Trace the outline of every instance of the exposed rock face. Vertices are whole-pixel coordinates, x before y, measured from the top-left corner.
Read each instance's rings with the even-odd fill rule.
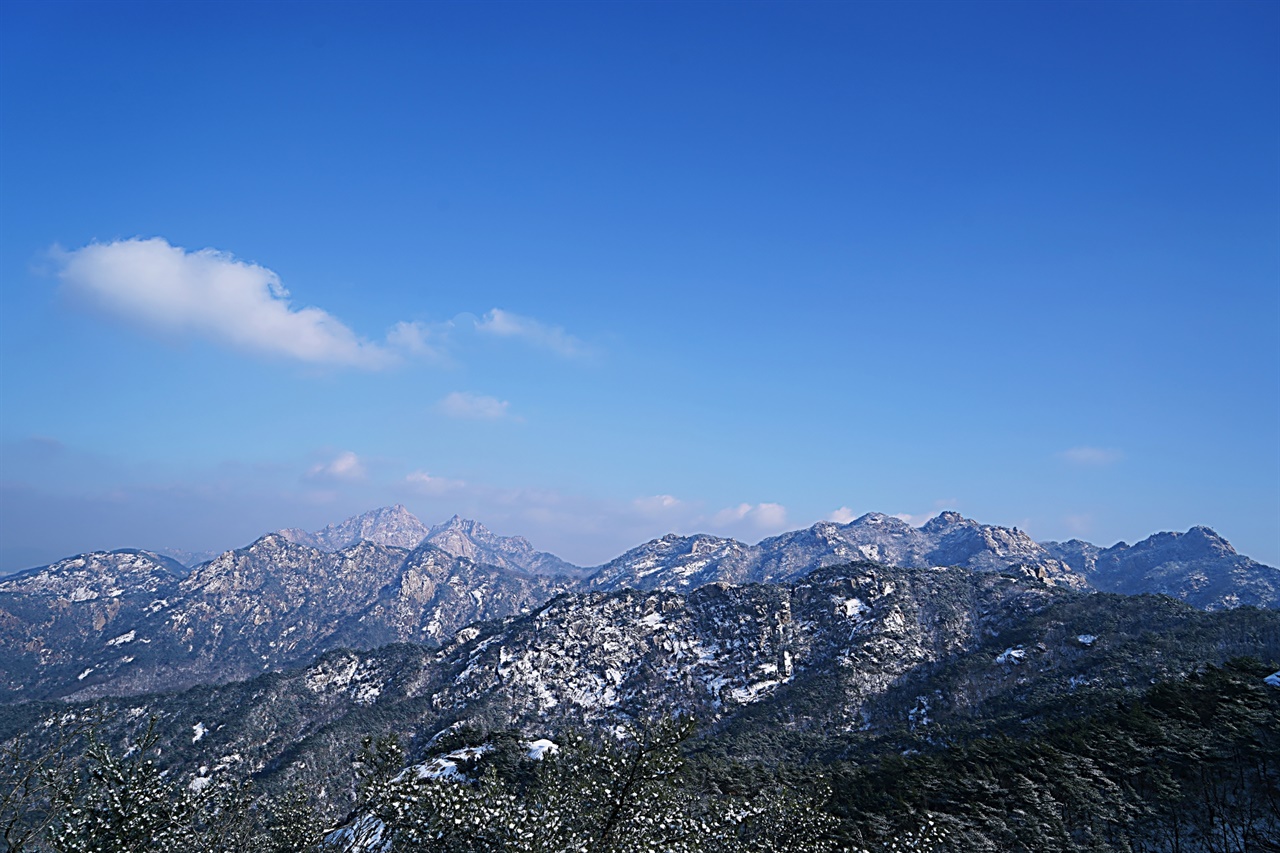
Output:
[[[119,726],[143,726],[153,714],[168,745],[163,760],[189,774],[200,766],[258,773],[263,785],[324,785],[327,773],[346,769],[362,735],[394,730],[413,749],[450,725],[472,723],[491,729],[517,728],[540,737],[570,727],[600,730],[645,717],[693,713],[707,731],[729,732],[748,741],[779,730],[856,737],[909,727],[913,730],[989,713],[993,705],[1033,715],[1036,708],[1078,701],[1089,691],[1136,690],[1242,654],[1280,656],[1280,612],[1247,608],[1208,614],[1163,597],[1092,595],[1014,575],[949,568],[906,569],[861,563],[823,568],[796,582],[764,585],[711,584],[689,593],[625,590],[559,596],[529,613],[466,628],[441,649],[404,643],[364,652],[336,650],[291,673],[169,695],[107,701]],[[443,553],[426,546],[414,555],[421,582],[403,593],[437,601]],[[1118,694],[1101,692],[1112,708]]]
[[[824,522],[750,545],[712,536],[666,536],[631,550],[582,579],[558,572],[576,569],[517,537],[498,537],[477,523],[456,518],[427,532],[406,509],[394,507],[354,518],[311,535],[323,548],[297,542],[301,535],[269,534],[243,549],[227,552],[189,572],[174,561],[149,552],[127,551],[84,555],[0,580],[0,693],[6,700],[133,693],[228,680],[305,664],[321,653],[340,646],[365,649],[391,642],[449,643],[466,625],[526,613],[562,593],[665,590],[690,595],[711,584],[799,583],[825,567],[869,559],[915,571],[953,565],[963,572],[1037,580],[1062,589],[1087,588],[1126,593],[1161,592],[1211,610],[1245,604],[1276,607],[1280,573],[1237,554],[1226,541],[1207,528],[1156,535],[1132,547],[1122,543],[1104,550],[1083,542],[1037,544],[1019,530],[981,524],[946,512],[917,530],[890,516],[870,513],[846,525]],[[420,541],[412,550],[375,541]]]
[[[1155,592],[1181,599],[1197,607],[1211,610],[1247,605],[1275,608],[1280,605],[1280,570],[1256,562],[1237,553],[1229,543],[1210,528],[1197,526],[1184,533],[1158,533],[1132,546],[1122,542],[1105,549],[1075,540],[1064,543],[1046,543],[1046,548],[1083,575],[1093,588],[1103,591],[1131,594]]]
[[[429,529],[401,504],[371,511],[311,533],[291,527],[277,532],[291,542],[327,551],[339,551],[363,540],[386,546],[413,549],[425,541],[456,557],[464,557],[476,562],[535,574],[564,575],[580,575],[584,570],[549,553],[536,551],[528,540],[520,536],[510,537],[498,536],[478,522],[455,515],[447,521]]]
[[[819,680],[841,697],[826,710],[825,724],[858,725],[865,698],[879,694],[904,673],[970,647],[1001,622],[1024,617],[1067,593],[1032,580],[953,569],[904,570],[864,563],[823,569],[800,581],[786,584],[707,584],[685,595],[660,590],[599,593],[560,597],[532,615],[480,634],[445,652],[440,664],[449,672],[446,682],[432,688],[434,708],[461,713],[474,703],[505,708],[513,725],[527,725],[553,718],[599,725],[678,710],[711,722],[768,698],[797,690],[806,692]]]
[[[344,645],[369,648],[397,641],[444,642],[470,622],[500,618],[540,604],[561,589],[552,579],[481,565],[425,545],[413,552],[364,540],[334,553],[291,542],[281,534],[269,534],[246,548],[228,552],[182,578],[155,555],[131,553],[85,555],[0,583],[0,639],[17,653],[0,659],[0,680],[8,699],[125,694],[220,682],[303,664],[329,649]]]
[[[601,567],[586,580],[590,588],[605,589],[633,588],[643,590],[661,589],[690,590],[711,582],[742,582],[755,580],[756,554],[753,548],[737,541],[708,535],[682,536],[668,534],[631,550]]]
[[[918,530],[893,517],[872,512],[844,525],[826,522],[764,540],[753,546],[705,535],[685,537],[670,535],[643,545],[602,566],[588,581],[595,588],[692,589],[709,582],[770,582],[797,578],[819,567],[865,558],[903,567],[958,566],[980,571],[1020,571],[1063,586],[1078,588],[1086,586],[1083,578],[1019,530],[980,524],[954,513],[943,513]]]
[[[151,552],[131,548],[108,552],[95,552],[65,559],[50,565],[33,569],[0,579],[0,594],[56,596],[74,602],[111,599],[126,596],[153,594],[186,574],[186,568],[170,558]]]
[[[460,628],[475,622],[500,618],[527,611],[569,588],[567,579],[527,573],[454,556],[425,542],[404,561],[395,580],[383,588],[374,602],[346,625],[335,637],[341,644],[355,648],[367,648],[387,642],[415,642],[446,643],[452,640]]]
[[[167,558],[145,551],[126,550],[85,554],[0,580],[0,694],[6,699],[42,696],[44,684],[59,684],[65,693],[100,673],[100,669],[132,662],[140,645],[135,628],[168,603],[185,568]]]
[[[552,554],[536,551],[526,538],[520,537],[502,537],[493,533],[480,523],[454,515],[451,519],[430,529],[426,541],[455,556],[468,558],[476,562],[534,574],[557,575],[580,575],[584,569],[567,562]]]
[[[279,531],[280,535],[292,542],[327,551],[337,551],[351,546],[363,540],[390,547],[413,549],[428,535],[429,531],[418,518],[400,504],[390,507],[384,507],[353,517],[311,533],[294,528]]]

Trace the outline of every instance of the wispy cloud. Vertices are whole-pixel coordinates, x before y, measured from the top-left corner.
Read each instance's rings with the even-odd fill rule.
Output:
[[[742,503],[738,505],[722,509],[713,516],[712,523],[723,528],[744,521],[757,528],[769,530],[782,528],[787,522],[787,509],[779,503],[764,503],[756,504]]]
[[[366,468],[357,455],[351,451],[344,451],[328,462],[319,463],[309,468],[308,474],[310,478],[346,481],[363,480],[367,474]]]
[[[918,527],[926,523],[941,511],[950,510],[955,510],[962,505],[958,498],[953,497],[934,500],[932,511],[912,513],[902,512],[892,514],[892,516],[910,525]]]
[[[500,309],[495,307],[476,322],[476,329],[485,334],[501,337],[520,339],[532,345],[547,349],[565,357],[579,357],[587,354],[587,348],[581,341],[569,334],[561,327],[548,325],[536,319]]]
[[[405,483],[419,494],[431,496],[438,496],[456,492],[466,487],[466,481],[433,476],[424,471],[413,471],[405,477]]]
[[[388,348],[363,340],[337,318],[316,307],[294,308],[276,272],[212,249],[190,252],[157,237],[96,244],[60,254],[59,276],[66,291],[105,312],[162,333],[198,335],[238,349],[290,358],[306,362],[376,369],[392,364],[397,358]]]
[[[841,524],[847,524],[855,519],[855,514],[848,506],[841,506],[828,515],[828,520],[834,522]]]
[[[277,272],[212,248],[190,251],[158,237],[95,243],[72,251],[52,250],[64,292],[98,311],[161,334],[200,337],[233,349],[316,364],[378,369],[412,359],[447,363],[455,335],[473,327],[481,337],[514,338],[569,358],[586,355],[589,348],[562,328],[495,307],[478,320],[470,314],[442,323],[397,322],[380,342],[362,338],[338,318],[318,307],[295,307]]]
[[[1103,467],[1122,460],[1124,455],[1119,449],[1079,446],[1062,451],[1056,455],[1060,458],[1073,466],[1086,467]]]
[[[452,326],[451,322],[433,325],[419,322],[402,322],[396,324],[388,331],[386,339],[389,346],[408,355],[435,361],[448,361],[448,333]]]
[[[668,493],[634,499],[632,505],[643,514],[654,516],[669,513],[683,509],[686,504]]]
[[[495,397],[469,392],[452,392],[445,397],[438,403],[438,408],[449,417],[465,419],[496,420],[508,417],[509,402],[499,400]]]

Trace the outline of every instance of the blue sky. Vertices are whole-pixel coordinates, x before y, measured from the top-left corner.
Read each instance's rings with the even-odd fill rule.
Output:
[[[1054,540],[1079,536],[1104,545],[1207,523],[1255,559],[1280,565],[1280,5],[1265,3],[128,4],[6,2],[0,17],[0,571],[88,549],[122,547],[228,548],[280,526],[316,527],[371,507],[401,501],[430,524],[458,512],[587,565],[662,533],[706,531],[748,539],[875,510],[923,520],[943,508]]]

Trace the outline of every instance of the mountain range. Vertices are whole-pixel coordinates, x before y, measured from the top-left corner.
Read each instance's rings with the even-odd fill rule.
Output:
[[[986,525],[946,511],[917,529],[894,517],[871,512],[847,524],[823,522],[750,545],[707,535],[665,535],[590,570],[534,549],[524,538],[497,536],[477,522],[456,517],[429,529],[401,505],[372,511],[315,532],[282,530],[189,569],[157,553],[131,550],[80,555],[0,580],[0,689],[7,700],[137,693],[233,680],[307,664],[331,648],[371,649],[394,641],[446,645],[466,626],[529,612],[558,595],[622,590],[692,592],[711,584],[796,583],[817,569],[867,560],[904,569],[955,567],[972,572],[1013,574],[1062,589],[1166,594],[1208,611],[1242,605],[1274,607],[1280,602],[1280,572],[1237,554],[1226,541],[1207,528],[1156,535],[1132,546],[1121,543],[1106,549],[1079,541],[1039,544],[1017,529]]]
[[[87,691],[63,701],[11,703],[0,717],[0,744],[22,736],[55,737],[68,720],[101,720],[94,737],[123,751],[147,737],[164,746],[151,757],[180,790],[233,789],[248,778],[261,798],[307,790],[324,811],[341,816],[359,804],[352,778],[371,742],[397,742],[413,772],[457,771],[457,762],[482,759],[502,740],[553,745],[575,729],[618,733],[678,713],[700,720],[700,766],[714,768],[722,755],[771,767],[849,766],[886,761],[922,772],[959,743],[1007,743],[1011,731],[1032,739],[1066,719],[1108,721],[1153,685],[1195,684],[1205,670],[1245,659],[1251,715],[1276,703],[1257,669],[1259,660],[1280,660],[1280,611],[1244,607],[1206,612],[1165,596],[1098,594],[1046,582],[1030,574],[974,571],[958,567],[904,568],[863,561],[819,568],[793,581],[743,584],[711,583],[689,591],[622,589],[562,594],[525,613],[466,627],[438,647],[402,642],[364,651],[337,648],[296,669],[169,693],[91,698]],[[1100,769],[1066,753],[1067,785],[1117,787]],[[967,792],[998,808],[1012,796],[1041,801],[1064,793],[1050,788],[1052,777],[1032,790]],[[1024,844],[970,845],[963,849],[1044,850],[1045,841],[1029,835]],[[985,773],[1004,772],[989,752],[975,757]],[[1100,761],[1107,746],[1090,743],[1085,760]],[[1039,772],[1024,765],[1009,768],[1017,780]],[[979,834],[995,832],[985,823],[965,829]]]
[[[698,720],[699,734],[685,749],[707,809],[754,778],[792,786],[802,800],[838,781],[829,808],[862,849],[889,849],[897,819],[916,826],[941,814],[963,850],[1160,849],[1166,823],[1176,817],[1207,839],[1228,828],[1280,838],[1280,821],[1263,808],[1278,771],[1253,759],[1269,751],[1280,709],[1279,571],[1248,559],[1203,526],[1104,548],[1080,541],[1036,543],[1024,532],[943,513],[919,528],[874,512],[846,524],[823,522],[751,544],[705,535],[660,537],[593,568],[578,567],[458,516],[431,528],[397,505],[310,532],[284,529],[190,567],[151,551],[127,550],[80,555],[0,580],[0,749],[15,769],[75,747],[86,725],[98,747],[129,757],[142,745],[170,793],[223,791],[251,812],[270,813],[301,793],[320,827],[359,826],[370,745],[395,744],[384,780],[493,771],[527,783],[533,743],[549,749],[582,731],[618,742],[675,714]],[[1124,827],[1121,846],[1094,844],[1089,816],[1105,812],[1105,827]]]

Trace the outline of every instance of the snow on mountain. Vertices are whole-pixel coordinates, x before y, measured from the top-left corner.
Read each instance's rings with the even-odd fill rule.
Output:
[[[292,542],[281,534],[268,534],[245,548],[227,552],[181,578],[149,554],[86,555],[6,580],[0,587],[0,644],[14,653],[0,658],[0,694],[9,699],[126,694],[220,682],[303,664],[335,646],[370,648],[393,642],[447,643],[467,624],[511,615],[537,606],[565,588],[556,579],[480,564],[448,554],[427,543],[413,551],[362,541],[334,552]],[[117,640],[131,635],[127,651]],[[136,574],[130,582],[121,565]]]
[[[1213,610],[1245,605],[1280,607],[1280,571],[1241,555],[1223,538],[1210,528],[1197,525],[1184,533],[1168,532],[1157,533],[1132,546],[1122,542],[1105,549],[1077,540],[1044,543],[1046,550],[1084,576],[1091,587],[1102,591],[1126,594],[1159,593],[1178,598],[1203,609]]]
[[[277,532],[292,542],[327,551],[338,551],[351,546],[362,540],[385,546],[412,549],[418,546],[430,532],[418,518],[401,505],[382,507],[325,527],[319,531],[309,532],[294,528],[287,528]]]
[[[405,508],[390,506],[308,534],[290,531],[266,535],[246,548],[228,552],[189,571],[170,559],[140,551],[101,552],[72,558],[0,580],[0,691],[8,700],[131,693],[246,677],[252,673],[300,665],[333,647],[368,649],[390,642],[449,643],[472,623],[523,614],[564,593],[667,590],[684,594],[715,584],[799,582],[816,570],[866,560],[913,570],[952,565],[964,570],[1036,579],[1055,586],[1127,593],[1160,592],[1211,610],[1246,604],[1274,607],[1280,602],[1280,573],[1240,555],[1208,527],[1157,535],[1132,546],[1122,543],[1106,549],[1081,542],[1037,544],[1017,529],[986,525],[946,512],[919,528],[874,512],[843,525],[827,521],[751,544],[707,535],[665,536],[634,548],[582,578],[570,564],[536,550],[522,537],[499,537],[476,522],[455,517],[427,531]],[[841,604],[849,615],[861,612],[868,600],[852,594]],[[647,611],[636,618],[659,621],[663,615]],[[416,541],[415,549],[378,543]],[[307,536],[324,547],[299,542]]]
[[[425,541],[456,557],[464,557],[479,563],[536,574],[555,575],[580,575],[584,570],[552,554],[535,550],[528,540],[519,536],[506,537],[497,535],[478,522],[455,515],[447,521],[429,528],[403,506],[395,505],[374,510],[312,532],[290,527],[277,532],[291,542],[327,551],[338,551],[364,540],[387,546],[413,549]]]
[[[1111,707],[1118,693],[1245,654],[1276,654],[1280,612],[1245,608],[1209,614],[1163,598],[1092,595],[1019,575],[951,568],[904,569],[863,563],[824,568],[796,581],[774,584],[711,584],[689,592],[623,590],[560,596],[530,612],[467,628],[440,649],[401,643],[363,652],[337,649],[289,673],[173,694],[110,700],[118,725],[142,725],[153,716],[172,749],[164,757],[192,768],[227,767],[231,756],[268,786],[320,786],[359,749],[359,737],[386,726],[419,749],[410,767],[453,772],[428,758],[439,754],[459,767],[472,755],[453,754],[463,743],[431,750],[443,731],[534,732],[538,738],[584,727],[596,731],[679,713],[693,714],[708,731],[737,732],[747,740],[773,730],[856,737],[906,726],[915,729],[971,720],[989,706],[1024,709],[1059,705],[1094,687]]]
[[[580,575],[584,570],[549,553],[536,551],[527,539],[518,536],[506,537],[496,535],[479,522],[462,518],[455,514],[449,520],[430,529],[424,540],[455,556],[468,558],[476,562],[535,574],[554,575]]]
[[[35,568],[0,579],[0,593],[47,596],[77,602],[117,598],[121,596],[153,593],[175,581],[186,573],[186,567],[172,559],[149,551],[123,549],[109,552],[94,552],[64,559],[47,566]]]
[[[941,514],[921,528],[913,528],[898,519],[873,512],[844,525],[824,521],[805,529],[781,534],[752,545],[705,535],[683,537],[672,534],[637,547],[601,567],[588,580],[592,588],[691,589],[709,582],[765,582],[795,579],[819,567],[866,559],[903,567],[958,566],[981,571],[1019,570],[1032,573],[1044,580],[1071,587],[1084,587],[1083,578],[1019,530],[980,524],[953,512]]]

